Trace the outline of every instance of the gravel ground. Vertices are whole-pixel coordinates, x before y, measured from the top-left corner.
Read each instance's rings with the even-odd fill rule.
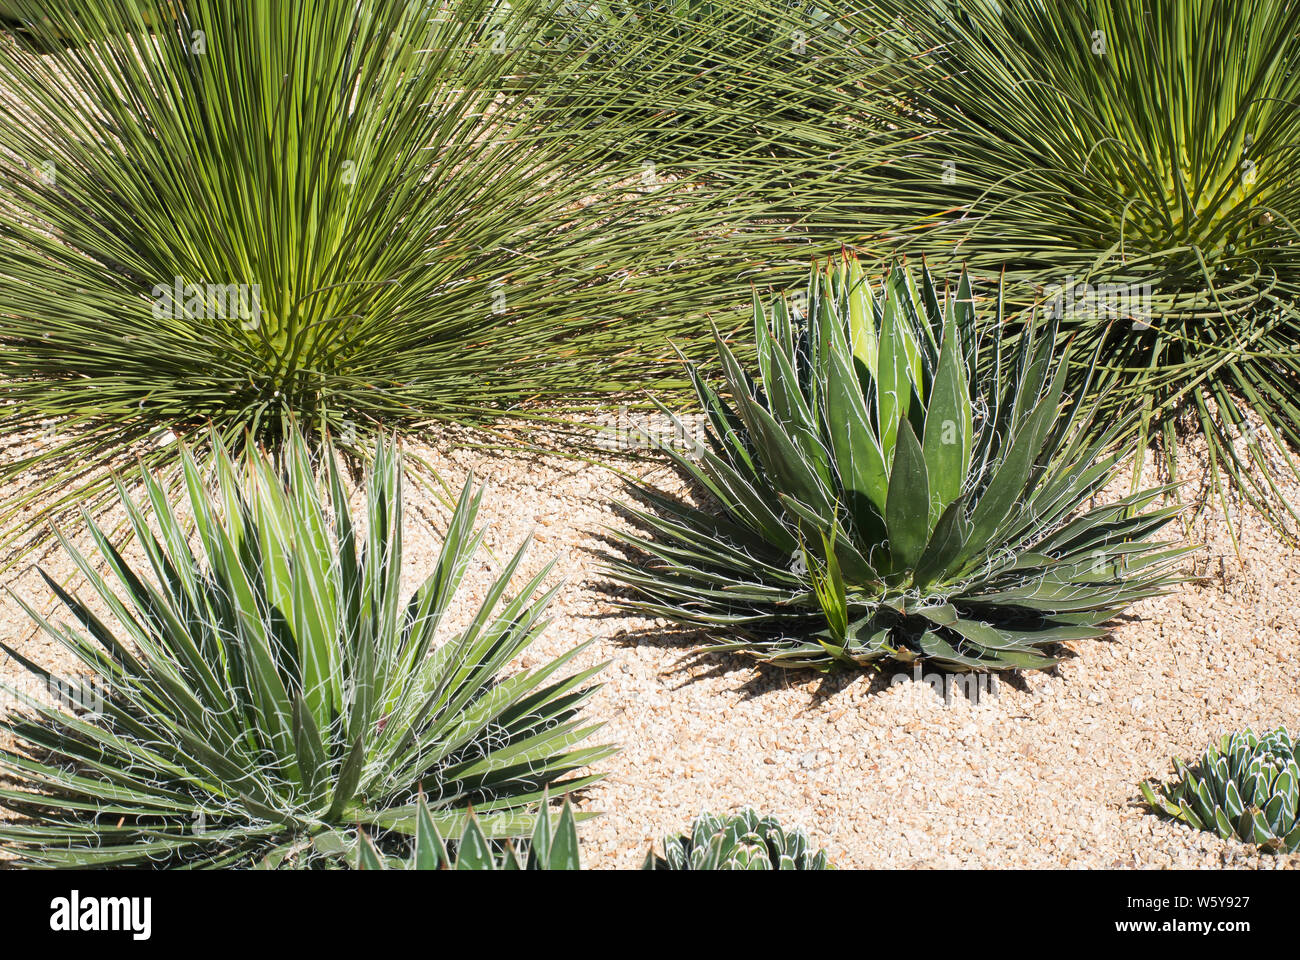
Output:
[[[601,526],[621,523],[611,506],[622,497],[620,480],[611,470],[571,460],[450,447],[446,436],[412,447],[454,488],[471,472],[489,487],[480,519],[488,548],[466,579],[460,616],[467,616],[492,576],[531,530],[530,571],[557,555],[566,587],[553,605],[553,624],[520,665],[533,667],[583,641],[596,638],[579,663],[610,662],[587,716],[607,723],[597,736],[623,749],[599,768],[608,776],[584,795],[580,807],[604,814],[583,826],[585,863],[594,868],[638,866],[652,840],[684,826],[699,810],[727,811],[750,805],[807,829],[841,867],[1294,867],[1300,857],[1259,856],[1252,848],[1156,818],[1141,807],[1138,780],[1169,774],[1171,755],[1195,756],[1215,734],[1247,725],[1300,729],[1295,600],[1300,579],[1300,550],[1288,549],[1250,510],[1231,506],[1242,547],[1238,560],[1218,506],[1209,507],[1189,528],[1190,541],[1203,544],[1187,563],[1198,579],[1171,596],[1145,601],[1117,624],[1111,640],[1079,643],[1053,673],[1010,677],[975,705],[956,692],[947,704],[923,682],[892,683],[894,667],[872,677],[763,670],[736,656],[687,657],[694,638],[614,611],[598,570]],[[410,588],[430,572],[447,512],[431,493],[408,493],[407,576]],[[0,603],[0,632],[37,661],[60,663],[55,648],[36,636],[19,606],[6,595]],[[56,605],[31,570],[7,577],[12,588],[47,613]],[[671,489],[680,484],[662,465],[642,463],[632,469]],[[1186,477],[1200,476],[1204,459],[1193,440],[1180,458]],[[67,575],[71,567],[55,554],[43,561],[50,571]],[[15,663],[3,661],[0,678],[22,676]]]

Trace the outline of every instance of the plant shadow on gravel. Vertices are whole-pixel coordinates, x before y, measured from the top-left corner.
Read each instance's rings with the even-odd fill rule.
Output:
[[[737,673],[747,673],[750,677],[733,688],[747,701],[784,689],[800,688],[809,692],[810,710],[833,699],[855,684],[866,683],[866,696],[873,698],[885,694],[894,686],[893,677],[900,673],[912,681],[912,672],[899,663],[893,671],[836,670],[825,673],[809,670],[794,670],[760,662],[743,654],[702,650],[697,647],[708,639],[704,632],[668,627],[647,627],[642,629],[623,631],[611,637],[611,641],[625,648],[648,646],[681,651],[681,655],[668,673],[683,677],[672,689],[680,690],[692,683],[728,677]],[[998,672],[997,681],[1025,695],[1033,693],[1025,674],[1020,672]],[[1071,662],[1080,654],[1065,645],[1052,652],[1063,662]],[[937,673],[943,677],[964,675],[938,669],[921,663],[922,677]],[[1059,665],[1035,672],[1036,676],[1056,678],[1061,677]],[[614,611],[601,617],[618,617]],[[707,667],[701,671],[694,669],[701,666]]]
[[[751,676],[736,688],[747,701],[777,690],[799,687],[808,690],[812,702],[809,709],[828,701],[859,681],[867,680],[867,695],[873,698],[891,690],[894,675],[901,673],[912,679],[914,666],[893,662],[876,671],[838,669],[823,673],[806,669],[790,669],[763,662],[743,653],[703,649],[711,640],[706,630],[668,624],[621,631],[609,639],[623,647],[651,646],[682,653],[669,673],[685,676],[673,689],[682,689],[690,683],[721,678],[740,672]],[[592,616],[594,620],[624,620],[635,613],[622,607],[635,594],[631,588],[622,585],[605,570],[603,579],[592,586],[593,591],[613,604],[613,608]],[[627,556],[627,545],[608,532],[589,531],[589,537],[597,545],[580,545],[580,551],[603,563],[612,556]],[[686,479],[684,494],[703,511],[717,503],[700,483]],[[998,681],[1025,695],[1032,692],[1023,672],[998,671]],[[1050,646],[1052,656],[1067,663],[1080,655],[1069,643]],[[621,502],[613,504],[614,511],[635,530],[647,529]],[[1142,619],[1131,612],[1120,612],[1108,624],[1113,628]],[[922,677],[937,672],[946,677],[952,672],[921,662]],[[1060,677],[1059,664],[1037,671],[1041,676]],[[648,507],[654,506],[629,484],[625,491]],[[1112,633],[1090,642],[1115,642]],[[701,672],[694,669],[702,665],[708,667]]]

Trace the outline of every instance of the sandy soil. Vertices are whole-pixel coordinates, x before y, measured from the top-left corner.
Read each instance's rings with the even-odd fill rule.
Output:
[[[1198,579],[1168,597],[1145,601],[1120,622],[1109,640],[1076,644],[1067,660],[1051,673],[1010,677],[975,706],[955,692],[948,704],[923,682],[894,683],[892,666],[875,677],[761,670],[738,656],[690,658],[693,638],[615,611],[598,568],[601,525],[621,523],[612,507],[623,495],[619,478],[608,469],[565,459],[448,448],[447,438],[432,438],[417,451],[455,488],[470,471],[489,488],[480,522],[488,527],[487,548],[463,587],[462,616],[527,532],[535,535],[529,570],[557,555],[566,586],[553,607],[554,623],[521,664],[530,667],[594,636],[581,664],[611,661],[587,715],[607,723],[598,736],[624,749],[599,767],[607,778],[586,793],[580,806],[604,814],[582,828],[586,864],[600,868],[637,866],[652,840],[685,826],[696,812],[753,806],[807,830],[841,867],[1280,867],[1300,865],[1300,856],[1277,857],[1157,818],[1141,806],[1138,780],[1169,774],[1171,755],[1194,756],[1218,733],[1244,726],[1300,728],[1300,632],[1295,618],[1300,550],[1287,548],[1251,510],[1230,506],[1242,545],[1237,558],[1219,507],[1208,507],[1187,533],[1202,545],[1187,563]],[[414,491],[408,496],[407,583],[412,589],[431,569],[446,512],[431,494]],[[0,598],[0,631],[35,660],[58,663],[61,659],[11,598]],[[30,570],[9,577],[11,587],[46,613],[55,609],[53,598]],[[679,481],[662,465],[642,463],[632,469],[672,489]],[[1193,441],[1181,457],[1185,476],[1198,477],[1204,464]],[[51,573],[68,574],[71,566],[54,554],[44,561]],[[5,659],[0,677],[19,677],[17,665]]]

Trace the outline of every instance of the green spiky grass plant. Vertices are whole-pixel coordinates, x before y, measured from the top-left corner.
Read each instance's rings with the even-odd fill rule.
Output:
[[[132,564],[88,516],[91,556],[59,537],[94,597],[84,600],[45,575],[74,624],[48,619],[24,603],[44,633],[79,664],[83,682],[62,681],[6,643],[0,647],[52,690],[93,690],[94,696],[68,696],[81,710],[65,709],[13,686],[2,689],[25,705],[0,721],[16,746],[0,748],[0,768],[13,784],[0,788],[0,803],[21,818],[0,826],[0,842],[27,863],[40,866],[177,865],[210,867],[344,862],[353,844],[330,842],[363,828],[377,844],[398,843],[416,831],[421,795],[444,836],[460,832],[471,804],[486,836],[526,835],[548,784],[574,791],[593,778],[569,775],[611,751],[581,744],[594,728],[578,720],[578,709],[595,688],[583,685],[600,667],[565,673],[578,649],[534,670],[498,676],[545,628],[544,611],[556,588],[538,593],[550,566],[510,591],[527,545],[503,567],[465,628],[451,635],[442,622],[483,536],[472,529],[481,498],[468,481],[452,516],[433,573],[410,598],[402,600],[402,463],[393,445],[378,446],[367,482],[364,527],[359,527],[332,456],[316,476],[305,440],[291,434],[281,465],[251,448],[238,463],[217,440],[208,476],[186,449],[181,454],[193,540],[160,481],[144,473],[147,508],[117,488],[145,565]]]
[[[802,0],[603,0],[595,3],[572,3],[576,15],[564,20],[564,47],[591,51],[594,62],[623,62],[628,69],[610,77],[621,86],[600,107],[621,112],[635,109],[652,111],[655,118],[653,152],[696,164],[711,152],[725,155],[729,164],[718,171],[738,177],[746,167],[773,158],[808,160],[842,150],[842,133],[857,116],[852,105],[874,86],[871,78],[880,65],[862,54],[848,26],[834,13]],[[644,87],[670,90],[671,95],[647,101],[635,92]],[[611,147],[633,154],[646,148],[643,140],[631,139]]]
[[[743,650],[777,666],[821,668],[923,658],[957,671],[1049,667],[1054,643],[1102,636],[1107,621],[1135,600],[1161,593],[1173,582],[1169,567],[1184,551],[1150,539],[1175,513],[1171,506],[1149,509],[1169,488],[1147,489],[1099,507],[1087,504],[1116,474],[1121,454],[1107,452],[1117,428],[1090,436],[1095,404],[1084,392],[1065,397],[1066,363],[1056,361],[1056,326],[1029,322],[1017,338],[1006,333],[1001,310],[979,325],[967,275],[942,296],[925,270],[919,287],[907,268],[891,269],[877,292],[855,259],[848,256],[811,276],[804,317],[779,297],[767,313],[755,294],[753,327],[758,361],[754,380],[720,338],[718,344],[727,397],[690,369],[706,419],[703,442],[667,454],[718,508],[704,510],[642,484],[633,488],[652,509],[631,511],[645,535],[616,534],[632,557],[611,559],[612,574],[635,593],[630,607],[710,634],[714,650]]]
[[[671,333],[685,338],[753,256],[752,238],[739,228],[762,203],[731,188],[705,188],[659,168],[648,185],[643,164],[611,157],[610,143],[647,136],[657,121],[643,109],[587,122],[626,64],[617,56],[596,63],[578,49],[535,70],[538,32],[561,0],[519,0],[502,21],[492,0],[466,0],[442,11],[420,0],[308,0],[290,5],[248,0],[184,0],[175,19],[145,21],[156,0],[110,0],[92,4],[12,1],[30,15],[29,39],[0,34],[0,81],[7,101],[0,123],[0,231],[6,253],[0,272],[0,401],[6,450],[0,483],[24,477],[22,492],[0,506],[0,546],[64,507],[108,490],[103,464],[174,463],[175,447],[154,442],[212,426],[228,441],[276,442],[291,419],[364,455],[373,429],[412,429],[433,419],[480,423],[678,378],[663,345]],[[648,102],[674,93],[649,77],[639,96]],[[40,430],[58,438],[33,454],[26,446]]]
[[[1106,417],[1129,403],[1144,408],[1134,427],[1138,447],[1158,437],[1173,473],[1177,423],[1185,415],[1209,443],[1211,491],[1221,498],[1233,488],[1285,532],[1296,516],[1278,481],[1298,476],[1291,447],[1300,443],[1300,308],[1300,244],[1296,243],[1300,214],[1300,9],[1284,0],[1238,3],[1227,0],[971,0],[883,0],[875,14],[891,22],[900,54],[895,106],[897,137],[887,154],[887,176],[849,168],[840,204],[824,225],[844,235],[877,234],[885,249],[906,248],[992,278],[1006,270],[1007,295],[1023,301],[1063,295],[1064,328],[1089,358],[1101,343],[1099,384],[1115,384]],[[1262,420],[1263,430],[1247,428],[1247,411]],[[1276,459],[1266,452],[1269,439],[1281,450]]]
[[[743,184],[748,194],[763,197],[764,216],[778,219],[795,235],[816,241],[826,253],[838,246],[837,237],[807,233],[804,225],[822,223],[843,193],[843,170],[873,167],[880,142],[892,136],[877,110],[864,109],[886,85],[882,74],[897,67],[881,53],[893,49],[880,41],[878,23],[855,8],[803,0],[577,0],[569,5],[576,14],[566,19],[559,48],[584,51],[595,65],[622,64],[621,69],[608,71],[608,94],[572,105],[578,112],[597,110],[636,131],[610,147],[631,161],[648,156],[690,170],[710,181]],[[657,91],[653,98],[641,95],[646,88]],[[786,283],[797,282],[797,274],[784,277]]]

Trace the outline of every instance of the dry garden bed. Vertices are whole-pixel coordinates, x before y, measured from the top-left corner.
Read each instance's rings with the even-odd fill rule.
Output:
[[[623,480],[606,468],[563,459],[456,449],[463,435],[413,446],[455,488],[471,472],[487,485],[482,517],[486,552],[469,572],[453,620],[462,625],[513,548],[531,532],[535,541],[524,577],[558,556],[553,582],[565,584],[552,607],[553,625],[515,667],[534,667],[591,639],[577,666],[609,662],[587,714],[605,725],[595,739],[617,744],[621,751],[597,766],[605,778],[582,794],[579,809],[601,814],[581,827],[583,859],[589,867],[637,867],[668,825],[684,824],[703,809],[723,813],[753,805],[805,830],[841,867],[1247,867],[1269,869],[1298,865],[1296,856],[1274,856],[1153,816],[1142,802],[1138,781],[1169,776],[1169,756],[1191,757],[1225,730],[1300,725],[1300,701],[1291,664],[1299,637],[1290,611],[1300,588],[1300,552],[1279,545],[1272,529],[1248,509],[1234,513],[1242,552],[1236,557],[1219,509],[1212,504],[1191,524],[1188,570],[1198,578],[1166,597],[1144,601],[1118,624],[1109,640],[1084,642],[1053,672],[1005,679],[976,706],[958,689],[947,702],[905,668],[885,665],[880,675],[822,676],[760,668],[737,655],[687,656],[698,637],[619,612],[610,602],[608,578],[598,570],[602,526],[626,524],[613,507],[624,499]],[[407,591],[428,576],[449,511],[428,490],[409,493]],[[24,611],[7,598],[0,627],[41,663],[70,667],[66,654],[36,633]],[[58,609],[51,592],[29,571],[12,588],[46,615]],[[663,464],[644,464],[632,470],[670,488],[681,481]],[[41,561],[57,579],[73,575],[72,566],[54,552]],[[1185,452],[1180,466],[1194,477],[1205,465],[1194,449]],[[24,678],[11,660],[0,671],[7,682]]]
[[[1282,0],[1062,0],[1058,3],[787,0],[348,2],[11,0],[0,11],[0,569],[10,593],[0,598],[0,859],[20,865],[405,868],[1294,867],[1300,849],[1296,594],[1300,578],[1300,264],[1300,11]]]

